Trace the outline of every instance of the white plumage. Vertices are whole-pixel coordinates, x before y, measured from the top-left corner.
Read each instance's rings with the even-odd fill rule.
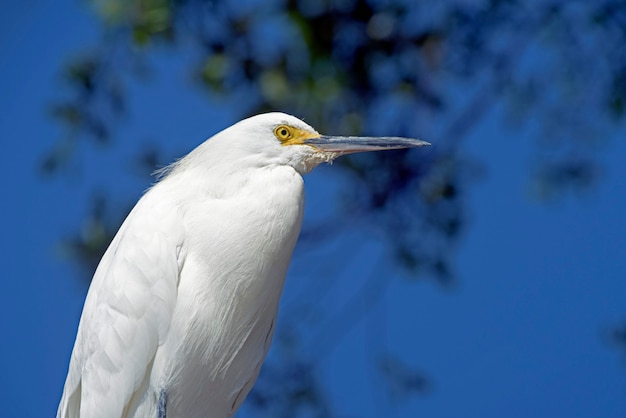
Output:
[[[325,137],[297,118],[279,113],[270,113],[246,119],[219,133],[167,169],[164,177],[142,197],[126,219],[104,255],[94,275],[85,303],[57,417],[70,418],[78,417],[225,418],[234,414],[255,382],[271,341],[284,279],[301,226],[304,204],[303,174],[343,153],[425,145],[423,141],[399,138]]]

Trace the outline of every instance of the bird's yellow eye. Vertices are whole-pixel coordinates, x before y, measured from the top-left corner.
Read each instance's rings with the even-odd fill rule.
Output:
[[[277,138],[281,141],[286,141],[292,138],[294,134],[293,132],[293,128],[289,126],[285,125],[279,125],[279,126],[275,128],[274,133]]]

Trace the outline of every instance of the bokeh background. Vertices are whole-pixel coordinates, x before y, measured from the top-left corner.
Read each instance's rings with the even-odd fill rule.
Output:
[[[179,157],[216,132],[246,116],[268,110],[286,111],[304,119],[322,132],[341,134],[405,135],[429,140],[433,147],[343,158],[308,175],[305,224],[288,277],[274,344],[258,381],[238,417],[626,417],[626,3],[622,0],[575,1],[455,0],[416,2],[408,0],[87,0],[3,2],[0,8],[0,138],[2,142],[0,328],[0,395],[3,417],[39,417],[55,415],[88,282],[101,254],[129,210],[153,180],[149,173]]]

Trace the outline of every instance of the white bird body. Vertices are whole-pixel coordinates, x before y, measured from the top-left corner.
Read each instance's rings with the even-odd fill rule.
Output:
[[[276,113],[256,116],[238,123],[214,136],[171,167],[165,177],[143,196],[128,216],[104,255],[95,273],[85,303],[57,417],[151,417],[156,418],[193,417],[226,418],[234,414],[255,382],[271,341],[284,279],[301,226],[304,204],[303,175],[322,161],[329,161],[336,155],[313,146],[282,143],[271,133],[283,125],[310,138],[322,138],[311,127],[291,116]]]

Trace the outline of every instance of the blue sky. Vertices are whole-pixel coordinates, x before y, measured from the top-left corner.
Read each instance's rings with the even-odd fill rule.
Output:
[[[503,125],[497,108],[464,141],[465,152],[485,163],[486,175],[472,186],[468,199],[470,225],[459,246],[456,267],[460,280],[457,287],[445,291],[429,282],[409,280],[391,273],[389,287],[381,301],[321,359],[320,373],[336,411],[342,416],[369,417],[385,415],[436,417],[526,417],[531,416],[626,417],[626,359],[608,345],[603,333],[626,318],[626,158],[625,127],[617,128],[600,154],[606,171],[596,190],[548,203],[537,202],[529,191],[529,168],[535,148],[527,132]],[[152,82],[132,86],[131,117],[122,124],[119,146],[108,152],[93,146],[78,149],[82,162],[55,179],[44,179],[37,171],[37,163],[63,131],[46,114],[46,105],[62,93],[59,71],[68,56],[96,42],[95,21],[80,3],[63,0],[55,3],[32,0],[3,4],[0,19],[0,137],[3,145],[2,214],[0,305],[1,313],[0,380],[4,416],[53,416],[61,392],[85,291],[72,267],[59,256],[58,239],[77,225],[89,209],[85,197],[94,186],[110,191],[120,205],[141,195],[150,180],[129,177],[124,162],[153,136],[172,139],[162,146],[171,155],[186,152],[216,131],[234,122],[233,102],[221,107],[194,90],[192,82],[183,82],[185,65],[166,52],[160,54]],[[377,237],[365,230],[353,232],[335,252],[345,252],[346,265],[340,269],[332,292],[322,301],[326,309],[318,315],[316,329],[323,329],[354,291],[355,277],[366,277],[376,259],[390,257]],[[384,383],[376,379],[367,361],[378,352],[390,352],[434,379],[429,394],[395,403],[387,399]],[[332,202],[333,167],[321,167],[307,178],[307,221]],[[296,257],[284,297],[291,301],[314,277],[307,277],[308,266],[324,262],[324,253]],[[315,351],[317,333],[312,331],[310,345]],[[372,342],[371,332],[383,333],[380,340]],[[392,270],[390,263],[382,262],[382,271]]]

